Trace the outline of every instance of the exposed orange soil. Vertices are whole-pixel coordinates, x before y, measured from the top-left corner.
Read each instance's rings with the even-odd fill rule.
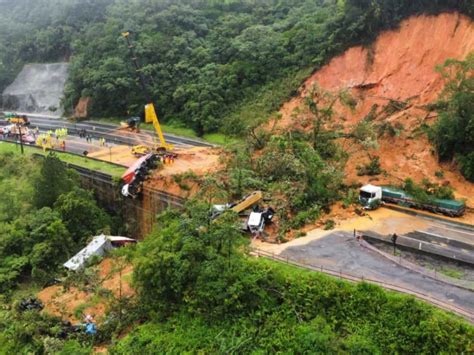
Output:
[[[474,24],[469,18],[456,14],[442,14],[438,16],[424,16],[414,17],[402,22],[398,30],[382,33],[370,48],[354,47],[332,60],[308,79],[299,90],[299,94],[280,109],[282,117],[278,124],[279,128],[301,125],[306,115],[303,100],[315,85],[327,91],[335,93],[347,89],[357,101],[355,111],[337,104],[335,110],[334,123],[340,124],[347,130],[368,115],[374,104],[378,105],[378,118],[373,123],[389,122],[393,125],[398,122],[404,126],[399,137],[390,137],[386,135],[378,140],[380,148],[370,153],[380,156],[381,167],[387,172],[387,176],[379,175],[373,183],[398,183],[408,177],[418,181],[425,177],[440,183],[448,182],[457,190],[457,197],[468,199],[468,206],[474,207],[474,185],[466,181],[451,165],[438,163],[432,147],[424,135],[418,135],[413,131],[423,123],[430,125],[434,120],[435,115],[426,111],[423,106],[436,101],[444,86],[444,79],[435,71],[436,66],[444,63],[448,58],[463,59],[474,50]],[[370,178],[357,176],[356,166],[366,164],[369,160],[367,154],[361,147],[353,146],[348,149],[351,155],[347,168],[347,182],[367,183]],[[388,104],[390,99],[407,103],[406,107],[400,111],[392,114],[381,114],[382,109]],[[434,173],[443,170],[444,178],[436,180]]]
[[[81,322],[81,318],[77,319],[74,314],[74,311],[83,305],[87,304],[83,311],[83,314],[89,314],[93,315],[96,321],[101,321],[101,317],[103,317],[107,308],[107,300],[95,294],[91,291],[85,291],[73,286],[68,291],[61,285],[56,285],[44,289],[38,293],[38,297],[45,305],[44,311],[50,314],[59,316],[74,323]],[[99,284],[95,286],[109,290],[115,297],[119,297],[120,293],[124,297],[132,296],[134,292],[130,285],[130,279],[133,269],[131,265],[126,265],[122,271],[122,282],[120,282],[120,274],[112,259],[106,257],[98,266],[98,275],[100,280]]]
[[[214,172],[221,168],[220,158],[222,151],[217,148],[205,148],[195,147],[195,148],[176,150],[178,157],[172,164],[165,165],[160,169],[155,171],[152,177],[146,181],[145,186],[150,188],[164,191],[170,194],[183,197],[188,198],[196,194],[199,190],[199,178],[209,173]],[[180,175],[184,176],[189,173],[189,177],[180,178]]]
[[[92,101],[90,97],[81,97],[78,103],[75,108],[74,115],[75,118],[86,118],[88,117],[88,113],[91,102]]]
[[[182,149],[175,149],[175,151],[178,155],[178,157],[173,164],[166,165],[157,172],[161,176],[170,176],[178,174],[182,174],[190,171],[199,176],[206,175],[204,174],[218,170],[220,166],[219,159],[221,153],[221,149],[217,148],[193,147],[194,148]]]
[[[166,165],[158,171],[160,176],[168,176],[185,173],[191,170],[198,175],[203,175],[211,171],[216,171],[219,167],[219,159],[221,152],[218,148],[194,147],[190,148],[175,148],[173,152],[179,156],[171,165]],[[115,163],[130,166],[134,164],[138,158],[133,155],[129,146],[121,145],[102,148],[100,150],[90,153],[89,156],[106,161],[111,161]]]
[[[200,188],[199,181],[194,181],[194,179],[184,179],[180,184],[171,176],[161,176],[157,172],[153,177],[145,182],[145,187],[166,192],[166,193],[184,198],[189,198],[193,196],[198,192]],[[182,188],[184,184],[187,188]]]
[[[128,146],[122,145],[119,145],[108,148],[109,147],[102,148],[95,152],[89,153],[88,157],[91,157],[109,162],[110,161],[114,163],[124,165],[130,167],[137,159],[135,156],[131,154],[131,148]]]

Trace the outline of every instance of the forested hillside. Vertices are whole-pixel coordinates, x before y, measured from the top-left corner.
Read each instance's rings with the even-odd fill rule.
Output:
[[[31,158],[17,157],[9,153],[1,153],[0,158],[0,191],[2,198],[0,205],[0,295],[6,295],[14,291],[18,284],[27,280],[40,284],[51,281],[59,268],[66,260],[80,250],[89,237],[103,231],[110,231],[111,217],[98,207],[92,193],[79,188],[78,176],[66,169],[64,164],[54,155],[49,155],[43,161]]]
[[[97,117],[137,114],[144,102],[143,93],[136,79],[125,42],[119,35],[124,31],[131,31],[143,70],[163,120],[177,122],[193,128],[199,134],[219,130],[234,134],[242,133],[249,124],[264,118],[295,92],[304,77],[310,72],[318,68],[330,58],[355,44],[369,44],[381,30],[397,26],[401,19],[413,14],[458,10],[470,16],[474,15],[474,4],[470,1],[439,0],[397,1],[380,0],[298,1],[222,1],[108,0],[81,1],[77,0],[27,0],[15,1],[5,0],[0,3],[0,89],[7,85],[25,62],[45,62],[71,59],[72,67],[64,104],[67,109],[73,108],[81,96],[90,96],[93,100],[92,114]]]

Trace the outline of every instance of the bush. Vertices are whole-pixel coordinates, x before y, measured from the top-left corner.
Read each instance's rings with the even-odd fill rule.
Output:
[[[383,170],[381,168],[380,161],[380,157],[376,156],[372,158],[371,159],[369,163],[362,166],[358,166],[356,167],[358,176],[362,176],[366,175],[369,176],[373,176],[381,174]]]
[[[465,156],[459,156],[459,160],[461,173],[465,176],[466,179],[474,183],[474,152],[472,152]]]
[[[440,98],[440,102],[437,106],[439,117],[428,134],[435,147],[440,161],[449,161],[456,157],[459,163],[461,173],[470,181],[474,181],[474,99],[474,52],[464,61],[449,60],[438,69],[447,81],[446,86]]]
[[[401,188],[410,195],[417,201],[421,203],[431,203],[435,199],[454,199],[454,190],[451,186],[447,185],[441,185],[431,182],[427,179],[422,180],[421,184],[416,184],[411,178],[407,178]]]
[[[330,219],[326,221],[324,225],[324,230],[330,230],[334,229],[335,225],[335,221],[331,219]]]

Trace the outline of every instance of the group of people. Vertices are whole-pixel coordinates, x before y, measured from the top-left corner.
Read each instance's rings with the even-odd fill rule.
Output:
[[[54,133],[52,130],[42,134],[35,130],[33,134],[36,141],[36,145],[42,147],[44,151],[58,147],[64,151],[66,150],[66,143],[65,138],[67,134],[67,129],[66,128],[62,129],[56,129]]]
[[[83,129],[79,131],[79,137],[81,138],[85,138],[87,143],[92,142],[92,135],[88,133],[85,129]]]
[[[85,138],[87,143],[92,143],[93,139],[93,136],[90,134],[84,129],[83,129],[79,131],[79,137],[81,138]],[[98,140],[100,146],[106,146],[106,139],[102,137],[99,137]]]
[[[161,162],[165,165],[173,164],[176,158],[174,154],[166,154],[160,157]]]

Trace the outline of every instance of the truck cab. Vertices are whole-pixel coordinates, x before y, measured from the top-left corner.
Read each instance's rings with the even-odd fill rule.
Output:
[[[382,188],[378,186],[368,184],[361,187],[359,193],[359,201],[365,209],[372,209],[376,208],[376,206],[382,202]]]

